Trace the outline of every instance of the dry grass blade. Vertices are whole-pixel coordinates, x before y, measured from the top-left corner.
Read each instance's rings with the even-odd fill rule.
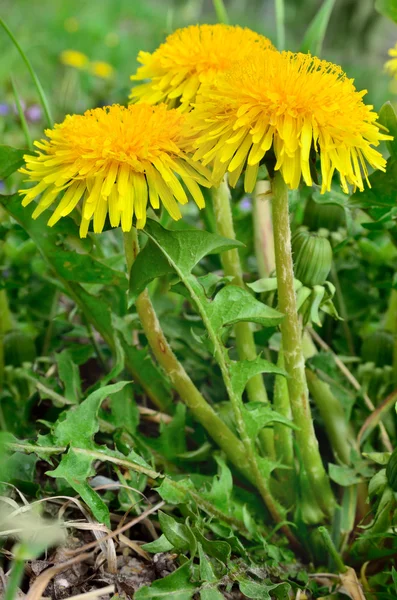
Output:
[[[372,412],[375,410],[375,406],[369,397],[363,390],[360,384],[330,347],[312,328],[308,328],[309,333],[315,342],[324,350],[331,353],[335,361],[335,363],[346,378],[356,390],[360,392],[368,409]],[[377,426],[379,426],[380,434],[383,445],[387,451],[391,452],[394,450],[384,425],[380,420]]]
[[[100,598],[106,594],[113,594],[115,591],[115,587],[113,584],[102,588],[81,594],[70,596],[64,600],[94,600]]]
[[[107,535],[100,540],[86,544],[85,546],[81,547],[77,550],[66,551],[66,553],[73,555],[77,552],[89,550],[96,547],[97,545],[117,536],[140,522],[150,515],[155,513],[165,505],[165,501],[161,501],[152,507],[143,512],[143,513],[119,528],[112,532]]]
[[[74,565],[83,562],[91,557],[93,553],[83,553],[57,565],[49,568],[40,574],[28,592],[25,600],[40,600],[43,593],[49,583],[54,576],[63,571],[68,569]]]
[[[363,440],[363,436],[367,433],[368,434],[378,425],[381,418],[383,414],[387,412],[395,404],[397,397],[397,390],[395,390],[371,413],[364,423],[359,432],[357,439],[359,444],[361,444]]]

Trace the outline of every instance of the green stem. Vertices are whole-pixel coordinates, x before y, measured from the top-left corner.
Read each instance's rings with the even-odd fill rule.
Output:
[[[13,562],[11,572],[8,577],[7,584],[4,595],[4,600],[15,600],[18,596],[18,589],[22,580],[24,572],[25,561],[21,559],[15,559]]]
[[[224,4],[223,0],[213,0],[213,5],[219,22],[225,24],[229,24],[229,20],[226,8]]]
[[[257,261],[258,273],[261,278],[267,278],[275,269],[274,241],[271,208],[271,188],[269,180],[257,181],[253,199],[253,220],[255,247],[255,253]]]
[[[335,546],[327,529],[323,526],[318,528],[318,529],[325,547],[328,552],[331,559],[334,563],[338,572],[341,573],[347,573],[347,568],[344,563]]]
[[[291,505],[294,501],[296,492],[295,481],[295,466],[292,429],[280,423],[274,423],[274,442],[276,455],[281,464],[290,467],[290,470],[279,469],[276,473],[279,481],[288,488],[288,494]],[[287,379],[285,377],[276,375],[274,388],[273,403],[274,410],[292,421],[292,414],[289,400]],[[281,347],[278,356],[277,366],[284,369],[284,359]]]
[[[0,24],[3,28],[17,49],[29,72],[38,93],[39,98],[45,114],[48,126],[52,127],[53,123],[47,99],[43,89],[39,80],[28,58],[24,52],[13,34],[4,21],[0,17]]]
[[[344,299],[343,294],[339,280],[338,274],[334,264],[332,264],[331,271],[331,275],[335,288],[338,305],[340,313],[343,319],[342,323],[348,347],[351,355],[355,356],[355,350],[353,336],[349,324],[349,318]]]
[[[331,516],[334,510],[335,502],[330,483],[322,462],[314,430],[310,408],[308,391],[305,374],[305,366],[302,348],[301,329],[296,308],[296,298],[294,288],[294,280],[288,205],[288,192],[287,187],[280,173],[276,172],[272,183],[273,195],[273,216],[278,296],[278,308],[285,316],[281,324],[281,329],[285,366],[288,376],[288,389],[294,423],[300,428],[296,432],[296,438],[302,459],[303,465],[309,479],[313,493],[326,515]]]
[[[393,333],[394,337],[393,358],[393,369],[394,381],[397,386],[397,290],[393,289],[392,288],[391,292],[388,309],[386,314],[385,325],[385,329]]]
[[[236,239],[233,222],[230,200],[230,191],[226,180],[224,179],[218,188],[212,188],[212,197],[217,229],[218,234],[233,240]],[[255,360],[257,356],[256,346],[250,323],[246,322],[239,322],[234,327],[237,350],[240,360]],[[244,288],[243,274],[241,262],[237,248],[223,252],[221,256],[222,265],[226,276],[233,277],[231,284]],[[258,374],[253,377],[247,384],[247,391],[248,397],[251,402],[262,402],[268,405],[268,398],[262,375]],[[260,435],[261,444],[266,455],[270,457],[275,458],[273,435],[272,429],[263,429]]]
[[[255,480],[247,463],[245,450],[243,445],[220,418],[206,401],[194,384],[174,354],[165,337],[151,301],[147,289],[136,299],[136,309],[149,344],[156,359],[169,377],[174,388],[182,400],[189,408],[195,417],[203,426],[218,445],[226,454],[231,462],[251,481]],[[124,233],[124,243],[127,267],[129,273],[139,250],[137,234],[134,227],[130,232]]]
[[[4,346],[4,337],[6,332],[12,329],[12,318],[10,313],[6,291],[5,289],[1,289],[0,292],[0,390],[2,389],[4,381],[4,369],[5,365]]]
[[[306,375],[309,391],[317,407],[324,422],[326,432],[334,453],[339,461],[345,464],[350,464],[350,456],[352,444],[352,433],[346,421],[344,410],[337,398],[332,394],[330,386],[325,382],[319,379],[315,373],[309,369],[306,369]]]

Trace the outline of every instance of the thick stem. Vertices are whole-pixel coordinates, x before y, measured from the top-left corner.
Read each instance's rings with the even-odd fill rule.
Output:
[[[228,187],[227,180],[223,180],[219,187],[212,190],[213,205],[216,219],[217,233],[232,240],[236,239],[233,222],[230,200],[230,192]],[[241,322],[236,324],[234,328],[236,339],[236,343],[238,354],[240,360],[255,360],[257,356],[256,347],[253,334],[250,323],[246,322]],[[232,283],[240,287],[244,288],[243,273],[240,259],[238,249],[237,248],[223,252],[221,256],[222,265],[226,276],[233,277]],[[247,385],[247,394],[250,401],[268,403],[268,398],[262,375],[258,374],[250,379]],[[265,454],[270,457],[275,458],[273,435],[272,430],[263,430],[260,435],[260,438]]]
[[[243,445],[220,418],[206,401],[194,384],[174,354],[164,335],[147,291],[146,289],[136,300],[136,309],[149,344],[156,359],[169,377],[174,388],[182,400],[189,408],[194,416],[203,426],[218,445],[226,454],[231,462],[251,481],[256,481],[247,463],[245,450]],[[124,243],[128,274],[130,271],[139,249],[137,235],[135,227],[129,232],[124,234]]]
[[[314,372],[306,368],[306,377],[310,393],[317,407],[324,422],[326,432],[334,453],[339,460],[345,464],[349,464],[353,436],[346,420],[343,408],[338,400],[332,393],[329,385],[325,382],[320,380]]]
[[[273,217],[277,279],[278,287],[278,308],[285,315],[281,325],[282,340],[285,364],[285,369],[288,374],[288,389],[294,423],[300,428],[295,433],[304,468],[309,479],[313,493],[324,512],[331,517],[335,505],[335,501],[331,488],[330,483],[322,462],[314,430],[309,403],[308,391],[305,374],[305,366],[302,349],[301,331],[296,306],[296,300],[293,282],[294,280],[288,205],[288,193],[286,185],[280,173],[276,172],[272,183],[273,195]]]
[[[268,180],[257,181],[253,198],[253,221],[255,245],[255,253],[257,261],[258,271],[260,278],[268,278],[275,268],[274,240],[271,207],[271,186]]]

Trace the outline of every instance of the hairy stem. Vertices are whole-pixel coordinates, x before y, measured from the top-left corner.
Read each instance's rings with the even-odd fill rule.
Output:
[[[257,181],[253,198],[253,221],[255,244],[255,253],[257,261],[258,271],[260,278],[267,278],[275,269],[274,241],[271,208],[271,186],[269,180]]]
[[[230,192],[228,187],[227,180],[223,180],[219,187],[212,190],[212,196],[218,234],[233,240],[236,239],[233,222],[230,200]],[[257,353],[252,329],[250,323],[246,322],[239,322],[234,327],[238,355],[241,360],[255,360]],[[223,252],[221,256],[222,265],[226,276],[233,277],[232,284],[244,288],[243,274],[241,262],[237,248]],[[247,391],[248,397],[251,402],[259,402],[268,403],[268,398],[262,374],[257,374],[247,384]],[[269,429],[261,430],[260,439],[265,454],[270,457],[275,458],[273,436],[273,432]]]
[[[288,205],[288,193],[286,185],[280,173],[277,171],[272,182],[273,196],[273,216],[278,296],[278,308],[285,316],[281,324],[281,329],[285,368],[288,374],[288,389],[292,413],[295,424],[299,427],[295,434],[304,468],[307,474],[314,495],[325,514],[331,516],[335,506],[335,501],[331,488],[330,483],[322,462],[314,430],[309,403],[309,397],[305,374],[305,365],[302,348],[301,330],[296,307],[296,298],[293,284],[294,280]]]
[[[225,452],[229,459],[250,481],[255,481],[247,462],[244,447],[223,421],[221,420],[196,387],[173,352],[162,330],[147,290],[139,295],[136,301],[136,309],[149,344],[156,359],[169,377],[171,382],[181,399],[189,408],[198,422],[200,422],[217,444]],[[124,244],[128,272],[129,274],[133,263],[139,251],[138,237],[134,227],[130,232],[124,233]]]

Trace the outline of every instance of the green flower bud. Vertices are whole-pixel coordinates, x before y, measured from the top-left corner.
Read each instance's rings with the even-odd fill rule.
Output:
[[[303,285],[311,287],[324,284],[330,271],[332,263],[332,249],[330,243],[327,239],[316,234],[305,231],[300,231],[295,234],[292,239],[292,248],[294,259],[294,272],[295,278],[302,282]]]
[[[316,202],[310,197],[306,204],[304,216],[303,224],[307,226],[309,230],[316,231],[321,228],[325,228],[329,231],[333,232],[346,225],[346,218],[344,209],[340,204],[326,203],[328,204]]]
[[[34,342],[31,336],[17,330],[13,330],[6,333],[3,340],[4,346],[4,354],[5,364],[17,367],[21,366],[25,362],[33,362],[36,357],[36,350]]]
[[[397,447],[391,455],[386,467],[386,476],[389,486],[393,491],[397,492]]]
[[[364,362],[370,362],[374,363],[376,367],[383,367],[388,365],[392,365],[393,359],[394,337],[392,333],[384,330],[378,330],[367,337],[362,344],[362,358]]]

